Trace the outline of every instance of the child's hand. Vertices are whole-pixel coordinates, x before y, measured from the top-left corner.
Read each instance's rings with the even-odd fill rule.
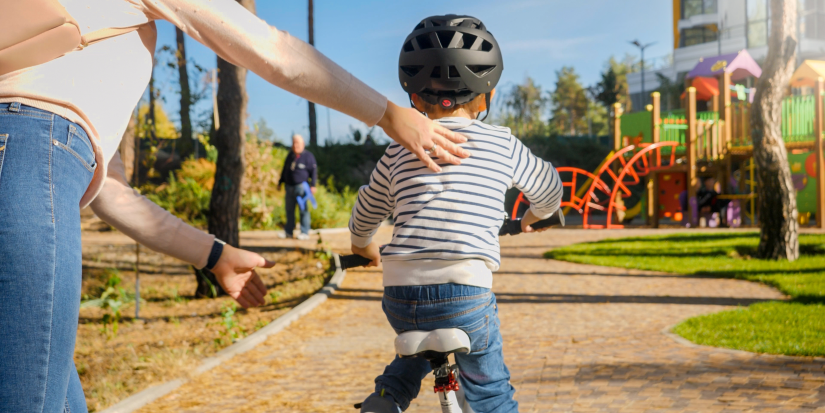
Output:
[[[540,220],[532,213],[532,210],[528,210],[524,215],[521,220],[521,228],[523,233],[542,232],[551,228],[547,227],[536,230],[529,225],[536,223]]]
[[[355,254],[362,256],[371,260],[367,267],[378,267],[381,259],[378,245],[374,242],[371,242],[368,246],[364,248],[358,247],[354,245],[351,246],[351,251]]]

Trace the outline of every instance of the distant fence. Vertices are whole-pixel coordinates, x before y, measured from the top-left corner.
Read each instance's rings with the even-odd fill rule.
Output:
[[[807,95],[804,96],[791,96],[783,99],[782,106],[781,133],[786,143],[797,143],[812,142],[814,138],[815,96]],[[753,145],[750,130],[750,118],[751,104],[747,102],[731,103],[731,130],[730,145],[736,147],[745,147]],[[660,141],[680,142],[676,152],[683,152],[687,125],[684,108],[661,112]],[[641,142],[652,143],[651,127],[652,129],[651,114],[648,110],[621,115],[621,128],[622,136],[630,140],[627,144],[633,144],[632,138],[642,137]],[[723,124],[719,118],[719,113],[715,111],[697,112],[698,142],[699,148],[714,148],[722,133],[721,128]]]

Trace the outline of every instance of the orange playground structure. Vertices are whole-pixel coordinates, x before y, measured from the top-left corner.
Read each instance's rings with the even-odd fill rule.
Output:
[[[703,178],[715,178],[720,198],[729,202],[728,226],[756,225],[759,212],[755,201],[759,195],[754,173],[753,150],[749,127],[750,100],[739,95],[735,102],[730,90],[738,90],[731,82],[731,73],[723,67],[718,75],[719,93],[707,102],[708,111],[697,111],[697,91],[695,87],[687,88],[683,101],[684,108],[662,112],[659,92],[651,93],[651,103],[645,111],[622,115],[620,104],[615,105],[612,118],[613,150],[596,170],[592,172],[573,167],[557,167],[566,188],[562,206],[577,211],[582,215],[584,228],[621,228],[634,217],[643,216],[646,224],[656,229],[665,218],[674,224],[697,227],[704,217],[697,207],[696,194]],[[787,148],[799,205],[800,224],[806,224],[814,218],[817,228],[825,228],[825,173],[822,150],[823,116],[825,82],[820,78],[814,82],[813,94],[789,96],[783,101],[782,132]],[[520,194],[513,211],[514,216],[527,202]],[[632,208],[624,204],[631,199],[639,199]]]

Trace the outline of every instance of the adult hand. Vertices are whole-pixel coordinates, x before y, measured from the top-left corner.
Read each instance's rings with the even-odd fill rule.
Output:
[[[270,268],[276,264],[267,260],[258,254],[233,247],[227,244],[224,248],[220,257],[212,272],[223,289],[244,308],[259,306],[265,304],[266,288],[259,276],[254,270],[257,267]]]
[[[389,101],[386,112],[378,124],[385,132],[391,138],[418,157],[427,167],[435,172],[441,172],[440,168],[427,151],[436,144],[437,148],[433,156],[454,165],[460,164],[459,158],[466,158],[470,156],[469,152],[461,148],[456,144],[466,142],[467,138],[460,134],[451,131],[435,123],[413,108],[402,108]]]
[[[317,188],[313,186],[310,189],[312,194],[315,195],[317,192]]]
[[[380,251],[378,246],[375,242],[371,242],[367,247],[363,248],[352,245],[351,250],[353,253],[369,259],[372,261],[366,267],[378,267],[381,259],[380,256]]]

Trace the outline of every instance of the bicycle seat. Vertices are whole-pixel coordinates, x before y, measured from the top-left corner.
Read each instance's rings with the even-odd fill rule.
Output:
[[[440,329],[429,331],[414,330],[405,332],[398,335],[395,340],[395,345],[396,353],[401,357],[413,357],[426,352],[446,354],[453,353],[469,353],[471,349],[471,342],[469,337],[463,330],[452,328],[447,329]]]

